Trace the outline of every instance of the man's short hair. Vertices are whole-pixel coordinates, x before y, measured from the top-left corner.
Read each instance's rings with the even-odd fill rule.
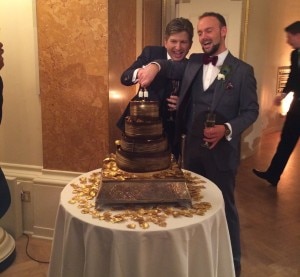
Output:
[[[283,30],[286,30],[284,31],[288,33],[295,34],[300,33],[300,21],[297,21],[293,23],[288,26]]]
[[[194,31],[193,26],[189,19],[188,19],[181,17],[179,18],[175,18],[170,21],[167,25],[165,31],[165,37],[167,40],[170,36],[170,35],[185,31],[187,32],[190,41],[191,43],[193,39]]]
[[[220,23],[220,27],[227,26],[225,18],[220,14],[215,12],[207,12],[203,13],[202,15],[200,15],[198,19],[200,20],[201,19],[205,17],[215,17]]]

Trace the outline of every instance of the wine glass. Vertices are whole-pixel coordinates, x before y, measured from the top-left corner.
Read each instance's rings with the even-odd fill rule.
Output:
[[[204,123],[204,127],[207,128],[211,128],[215,126],[216,116],[216,114],[212,112],[208,112],[206,115],[206,119]],[[204,141],[201,146],[207,148],[211,147],[210,146],[210,143],[205,141]]]
[[[177,80],[172,80],[172,89],[169,97],[173,95],[178,96],[179,88],[179,81]],[[175,111],[169,111],[168,114],[169,115],[167,120],[170,121],[174,121],[174,117]]]

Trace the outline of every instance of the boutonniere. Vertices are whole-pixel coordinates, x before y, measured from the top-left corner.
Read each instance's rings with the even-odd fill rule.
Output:
[[[223,81],[225,83],[228,78],[228,77],[231,72],[231,67],[225,64],[223,64],[220,69],[220,71],[217,76],[217,79]],[[230,82],[229,81],[226,85],[226,89],[231,89],[233,88],[233,84]]]
[[[220,73],[217,75],[217,79],[220,80],[225,80],[225,75],[221,73]]]

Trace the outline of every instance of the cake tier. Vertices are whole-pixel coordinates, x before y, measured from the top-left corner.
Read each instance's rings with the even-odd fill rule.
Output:
[[[150,172],[163,170],[169,168],[171,163],[171,156],[169,150],[157,153],[147,153],[149,154],[129,152],[123,150],[119,147],[116,152],[116,158],[117,166],[121,169],[125,171],[132,172]]]
[[[138,118],[137,117],[127,116],[125,122],[125,135],[128,137],[135,137],[150,138],[148,139],[154,138],[161,137],[163,133],[163,130],[162,123],[161,119],[150,119],[150,120]]]
[[[167,139],[166,137],[162,137],[157,139],[148,139],[130,138],[123,135],[121,141],[120,139],[120,143],[121,149],[127,152],[144,153],[156,153],[166,151],[168,148],[168,144]]]
[[[157,101],[131,101],[130,104],[130,116],[135,117],[139,117],[144,118],[142,117],[151,118],[159,118],[159,105]]]

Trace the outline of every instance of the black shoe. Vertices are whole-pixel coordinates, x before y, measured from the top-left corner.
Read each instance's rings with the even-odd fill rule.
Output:
[[[241,275],[241,269],[236,269],[235,271],[235,275],[236,277],[240,277]]]
[[[252,170],[254,174],[260,178],[264,179],[265,180],[271,184],[273,186],[277,186],[279,180],[275,180],[275,179],[271,177],[267,171],[266,172],[255,170],[257,169],[254,169]]]
[[[241,264],[239,263],[234,263],[235,273],[235,277],[240,277],[241,275]]]

